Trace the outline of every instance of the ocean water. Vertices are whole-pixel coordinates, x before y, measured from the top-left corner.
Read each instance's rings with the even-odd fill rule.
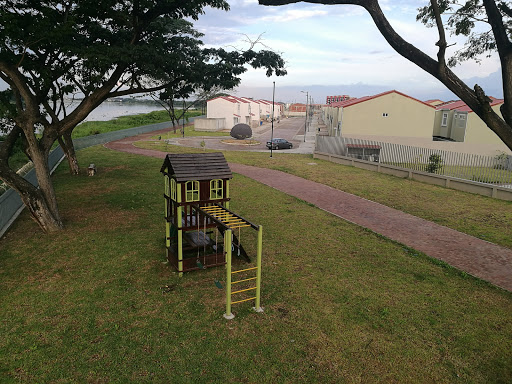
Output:
[[[163,110],[162,106],[140,103],[129,103],[109,102],[105,102],[90,113],[84,121],[106,121],[114,119],[121,116],[132,115],[147,113],[158,110]],[[68,113],[74,109],[78,103],[72,103],[67,106]],[[41,133],[41,130],[36,130],[36,133]],[[0,134],[5,133],[1,131],[1,127],[0,126]]]
[[[142,104],[133,103],[133,104],[114,102],[104,102],[92,112],[89,115],[84,121],[106,121],[111,120],[117,117],[129,115],[133,115],[147,113],[158,110],[163,110],[162,106],[154,105]]]

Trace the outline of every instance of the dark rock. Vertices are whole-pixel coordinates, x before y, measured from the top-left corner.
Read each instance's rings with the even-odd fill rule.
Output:
[[[230,134],[233,138],[240,140],[246,139],[252,137],[252,130],[249,125],[241,123],[239,123],[234,126],[231,131]]]

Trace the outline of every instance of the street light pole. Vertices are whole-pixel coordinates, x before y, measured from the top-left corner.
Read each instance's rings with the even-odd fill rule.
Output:
[[[301,93],[306,93],[306,103],[305,116],[305,120],[304,137],[304,143],[306,140],[306,132],[308,116],[307,114],[308,106],[308,102],[309,98],[308,91],[301,91]]]
[[[274,122],[274,108],[275,90],[275,80],[273,83],[273,88],[272,107],[272,111],[271,130],[270,151],[270,156],[272,159],[273,147],[273,140]]]

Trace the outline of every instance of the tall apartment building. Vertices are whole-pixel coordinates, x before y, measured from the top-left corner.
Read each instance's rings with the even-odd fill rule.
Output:
[[[349,95],[338,95],[336,96],[327,96],[326,100],[326,104],[330,105],[332,103],[343,101],[350,99]]]

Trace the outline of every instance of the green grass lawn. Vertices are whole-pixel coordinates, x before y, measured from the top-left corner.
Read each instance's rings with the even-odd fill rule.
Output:
[[[224,268],[188,273],[181,279],[164,261],[163,179],[160,160],[110,151],[100,146],[79,151],[81,164],[95,163],[99,169],[96,177],[69,176],[63,163],[53,177],[66,229],[53,235],[43,235],[25,211],[0,243],[0,382],[92,382],[210,383],[231,382],[266,383],[442,382],[471,383],[508,383],[512,381],[512,294],[466,275],[421,254],[333,216],[306,203],[237,174],[231,184],[232,210],[264,228],[262,298],[263,314],[252,313],[249,302],[232,306],[236,319],[224,320],[224,292],[214,286],[214,280],[223,276]],[[330,173],[323,163],[305,156],[276,156],[272,164],[255,154],[227,153],[228,159],[304,173],[306,177],[326,178]],[[340,183],[357,188],[374,183],[372,178],[358,182],[358,170],[342,166],[336,170]],[[417,202],[429,202],[431,192],[413,188],[405,179],[395,189],[415,190]],[[250,234],[245,240],[250,253],[255,251]],[[392,182],[384,179],[374,185]]]
[[[414,215],[512,249],[512,203],[483,196],[454,190],[357,168],[333,163],[313,158],[307,155],[275,153],[271,159],[268,153],[232,151],[226,151],[225,155],[228,161],[279,170],[321,183]],[[161,143],[146,141],[136,143],[137,146],[170,152],[193,152],[197,149],[168,145]]]
[[[223,131],[210,131],[212,132],[204,131],[196,131],[193,125],[185,126],[185,137],[189,137],[212,136],[225,136],[230,137],[230,133],[229,130]],[[176,128],[176,132],[172,129],[168,131],[162,135],[157,135],[152,138],[156,141],[160,140],[176,138],[180,138],[184,136],[182,132],[181,127]]]
[[[79,124],[73,131],[72,137],[75,139],[77,138],[99,134],[125,129],[147,125],[163,122],[170,121],[167,111],[163,110],[159,111],[155,111],[145,114],[131,115],[123,116],[107,121],[90,121]],[[20,140],[14,149],[13,154],[9,159],[9,166],[13,169],[17,170],[24,166],[29,160],[23,151]],[[187,111],[185,115],[186,119],[201,115],[201,111]],[[187,135],[199,136],[193,129],[193,126],[188,126],[186,130]],[[0,184],[0,195],[8,189],[7,185]],[[55,141],[54,148],[59,144]],[[178,130],[177,136],[181,135]],[[172,137],[170,133],[169,138]],[[222,133],[224,136],[226,133]]]
[[[441,165],[437,171],[433,172],[442,175],[480,182],[495,184],[504,184],[512,182],[512,172],[506,169],[503,169],[499,167],[494,167],[451,165]],[[428,172],[427,170],[428,164],[422,163],[403,163],[389,162],[388,164],[404,168]]]
[[[170,121],[167,111],[163,110],[159,111],[155,111],[144,114],[122,116],[108,121],[90,121],[82,123],[74,129],[72,137],[76,138],[114,131],[141,126]],[[201,111],[187,111],[185,115],[186,119],[201,115]]]

